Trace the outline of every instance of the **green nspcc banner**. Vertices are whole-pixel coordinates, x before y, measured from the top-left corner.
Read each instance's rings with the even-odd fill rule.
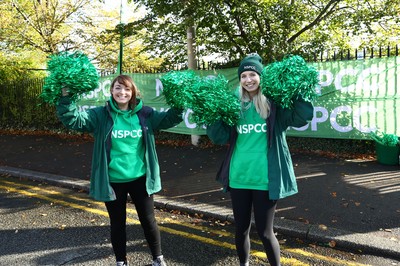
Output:
[[[318,70],[320,79],[320,86],[315,89],[319,96],[314,103],[314,118],[310,123],[301,128],[289,128],[287,134],[291,136],[323,138],[362,139],[369,139],[369,133],[378,130],[385,133],[400,136],[400,109],[396,106],[400,106],[400,81],[398,77],[400,65],[400,57],[389,57],[364,60],[324,62],[320,63],[309,63]],[[164,73],[150,74],[140,74],[132,73],[131,76],[141,92],[144,104],[161,111],[169,109],[161,92],[163,88],[160,79]],[[81,110],[101,105],[110,98],[110,85],[115,75],[100,78],[100,84],[98,88],[82,97],[78,104]],[[184,110],[184,121],[176,127],[167,131],[183,134],[205,135],[205,126],[195,124],[191,119],[192,110]],[[229,81],[229,85],[233,90],[238,87],[237,68],[212,71],[195,71],[198,75],[205,76],[221,74]]]

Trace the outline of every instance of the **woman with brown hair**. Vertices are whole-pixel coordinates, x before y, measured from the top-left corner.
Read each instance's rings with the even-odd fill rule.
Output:
[[[158,112],[145,105],[139,97],[139,91],[131,77],[126,75],[118,75],[111,84],[111,96],[105,106],[92,108],[82,112],[78,111],[76,104],[69,97],[68,90],[63,88],[63,93],[57,105],[57,114],[62,123],[68,128],[80,131],[94,133],[94,145],[92,163],[90,194],[95,200],[104,201],[110,218],[111,232],[111,241],[116,258],[117,266],[128,265],[126,254],[126,209],[127,195],[129,194],[136,208],[140,222],[153,257],[152,266],[166,265],[161,250],[161,242],[159,229],[155,219],[153,194],[161,190],[160,171],[155,146],[154,131],[175,126],[182,121],[182,109],[172,108],[165,112]]]

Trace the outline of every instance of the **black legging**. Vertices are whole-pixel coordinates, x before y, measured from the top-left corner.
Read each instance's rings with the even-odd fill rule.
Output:
[[[148,195],[145,187],[146,177],[141,177],[140,179],[126,183],[110,183],[115,192],[117,199],[114,201],[106,202],[105,204],[110,218],[111,232],[111,242],[117,261],[126,261],[126,210],[127,194],[129,194],[136,208],[137,213],[147,241],[154,259],[161,255],[161,241],[159,229],[154,214],[154,205],[153,196]]]
[[[238,256],[241,264],[249,261],[250,251],[250,239],[249,235],[251,227],[251,218],[252,206],[254,209],[254,215],[257,232],[262,242],[268,258],[270,265],[275,266],[280,265],[280,248],[279,243],[273,231],[273,223],[277,201],[269,200],[269,196],[268,191],[241,189],[235,189],[231,188],[230,193],[231,197],[236,230],[235,237],[235,242]]]

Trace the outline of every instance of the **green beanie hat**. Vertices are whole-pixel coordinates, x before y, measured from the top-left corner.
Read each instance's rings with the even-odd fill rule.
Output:
[[[261,76],[262,70],[263,70],[262,59],[259,55],[255,53],[247,56],[241,61],[238,69],[238,73],[239,79],[242,72],[249,71],[253,71],[257,73],[257,74]]]

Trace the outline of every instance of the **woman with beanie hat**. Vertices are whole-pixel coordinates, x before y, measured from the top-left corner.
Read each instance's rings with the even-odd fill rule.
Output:
[[[300,98],[294,102],[293,109],[282,108],[271,101],[262,94],[260,86],[260,76],[263,69],[262,60],[260,56],[255,53],[244,58],[241,62],[238,71],[240,86],[238,95],[241,105],[240,117],[236,126],[230,126],[221,121],[207,127],[207,135],[216,144],[230,144],[225,158],[217,174],[217,180],[223,184],[224,190],[230,192],[235,223],[235,242],[240,265],[249,265],[250,253],[250,241],[249,234],[251,227],[251,213],[253,208],[256,229],[265,249],[270,265],[275,266],[280,265],[280,247],[277,239],[273,231],[274,216],[278,200],[297,193],[297,186],[290,154],[286,140],[286,131],[289,126],[301,127],[307,124],[313,117],[313,105]]]

